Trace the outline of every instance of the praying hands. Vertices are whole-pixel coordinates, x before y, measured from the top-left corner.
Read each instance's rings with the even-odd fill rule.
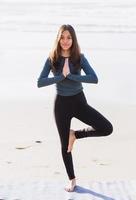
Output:
[[[63,67],[63,71],[62,72],[65,77],[70,73],[69,65],[68,58],[65,58],[65,62]]]

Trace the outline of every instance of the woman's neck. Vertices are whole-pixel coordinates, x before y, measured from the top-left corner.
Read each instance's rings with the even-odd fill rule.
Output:
[[[70,52],[68,51],[62,51],[61,54],[61,56],[66,57],[70,57]]]

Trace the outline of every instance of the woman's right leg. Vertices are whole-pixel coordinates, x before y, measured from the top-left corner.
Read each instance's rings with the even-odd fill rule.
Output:
[[[56,123],[60,138],[61,144],[61,148],[63,160],[65,165],[68,176],[70,180],[74,179],[75,177],[73,165],[72,155],[71,152],[67,152],[68,148],[69,137],[70,125],[71,121],[71,117],[68,112],[68,107],[64,106],[63,101],[60,101],[59,97],[58,99],[56,98],[54,110],[55,118]]]

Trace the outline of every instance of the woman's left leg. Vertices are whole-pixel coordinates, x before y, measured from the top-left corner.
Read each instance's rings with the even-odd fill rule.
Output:
[[[83,95],[80,100],[80,105],[77,106],[81,109],[76,108],[78,109],[77,110],[75,114],[75,117],[81,121],[87,124],[91,127],[84,129],[75,131],[75,135],[77,139],[87,137],[94,137],[107,136],[111,134],[113,130],[113,127],[111,123],[100,113],[92,107],[91,106],[87,104],[86,98]],[[93,130],[91,129],[92,126]]]

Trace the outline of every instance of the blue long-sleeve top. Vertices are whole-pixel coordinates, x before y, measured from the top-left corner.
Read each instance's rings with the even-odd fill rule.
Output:
[[[65,77],[62,73],[63,68],[65,60],[65,57],[61,56],[59,63],[60,66],[59,69],[54,72],[52,77],[49,77],[49,75],[52,70],[51,66],[51,62],[49,58],[47,58],[41,73],[38,79],[37,84],[38,88],[54,84],[56,84],[57,95],[58,94],[62,96],[71,96],[77,94],[83,90],[82,82],[85,83],[98,83],[98,79],[96,74],[93,69],[90,65],[84,54],[81,54],[80,65],[80,69],[76,70],[75,69],[74,65],[69,59],[69,65],[70,73]],[[83,70],[85,74],[86,75],[81,75],[81,70]]]

